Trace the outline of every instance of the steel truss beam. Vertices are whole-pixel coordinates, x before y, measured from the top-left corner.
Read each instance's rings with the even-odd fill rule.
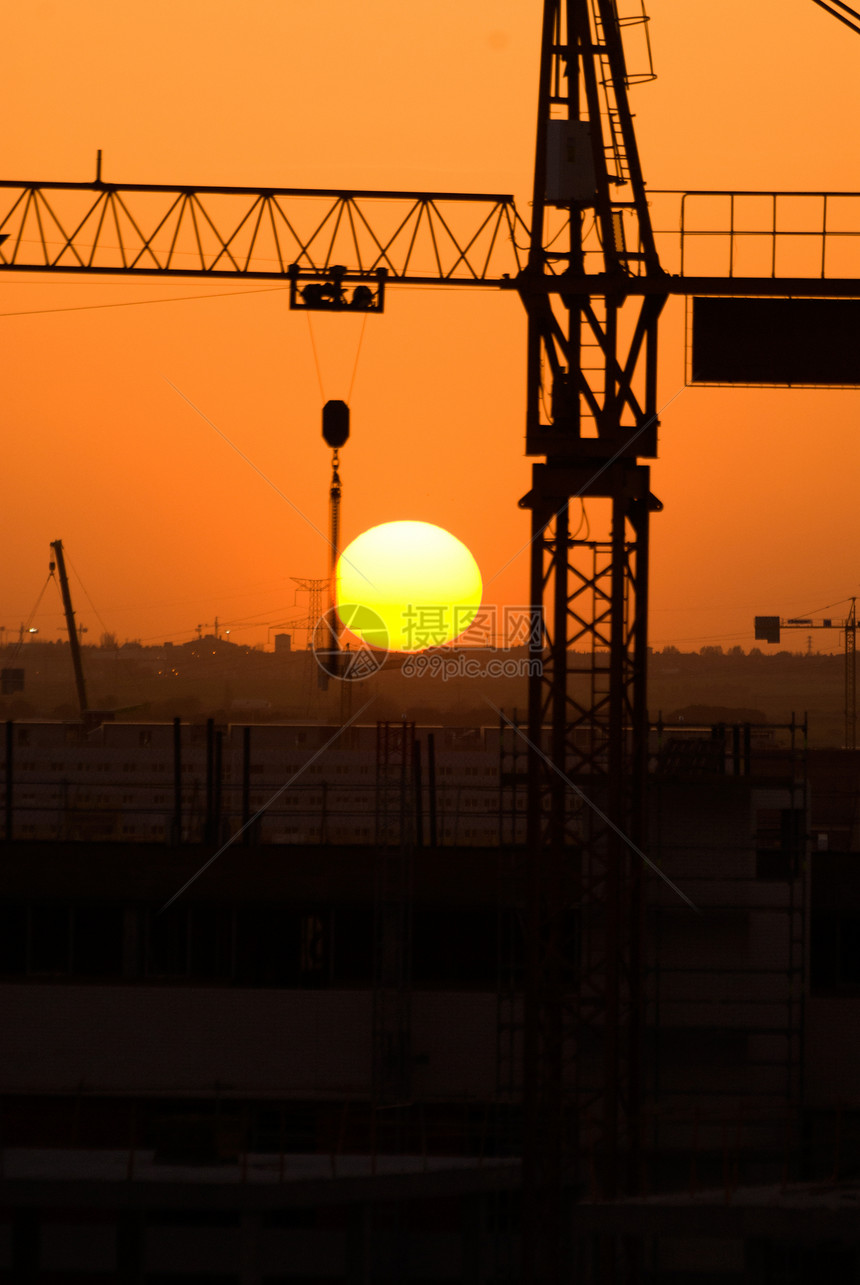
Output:
[[[0,272],[14,270],[155,276],[169,274],[218,278],[267,279],[289,277],[292,264],[304,278],[325,277],[334,266],[346,265],[346,279],[370,280],[381,269],[399,283],[503,286],[516,274],[524,261],[516,242],[528,236],[509,196],[499,195],[274,188],[270,189],[91,183],[33,183],[0,180]]]
[[[509,195],[268,188],[45,182],[0,180],[0,273],[12,271],[258,279],[325,279],[339,266],[345,281],[373,282],[380,269],[400,284],[446,284],[510,288],[517,284],[522,294],[610,297],[621,303],[628,298],[675,295],[858,297],[856,277],[671,274],[658,272],[632,247],[639,242],[636,203],[610,204],[609,233],[618,243],[614,271],[581,271],[566,253],[548,249],[556,234],[545,231],[544,273],[527,272],[525,245],[530,233]],[[756,195],[710,192],[709,197]],[[596,253],[590,248],[585,256],[592,263]],[[829,195],[797,193],[782,196]]]

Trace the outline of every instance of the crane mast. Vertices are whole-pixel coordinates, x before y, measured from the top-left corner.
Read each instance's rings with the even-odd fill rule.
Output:
[[[603,1199],[636,1188],[638,1177],[641,1015],[640,967],[646,752],[646,680],[649,517],[659,505],[651,494],[645,458],[656,455],[656,324],[665,300],[627,97],[627,73],[614,0],[545,0],[532,226],[528,264],[517,284],[528,315],[527,454],[546,457],[533,467],[531,492],[520,503],[531,510],[531,647],[543,670],[530,677],[528,735],[528,907],[524,1016],[524,1280],[555,1283],[570,1273],[572,1248],[568,1241],[573,1201],[583,1195],[589,1170]],[[559,250],[558,221],[567,224]]]
[[[51,542],[51,547],[54,553],[59,579],[74,672],[78,700],[81,717],[85,719],[88,712],[87,697],[82,665],[81,652],[65,564],[62,540]]]

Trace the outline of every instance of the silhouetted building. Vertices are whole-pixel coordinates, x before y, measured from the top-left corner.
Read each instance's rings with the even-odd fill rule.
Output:
[[[0,936],[0,994],[5,1046],[1,1065],[4,1225],[0,1224],[0,1280],[188,1282],[516,1281],[522,1122],[518,1104],[525,885],[523,744],[496,728],[328,727],[109,725],[90,735],[77,726],[22,724],[10,728],[0,772],[9,785]],[[573,1236],[585,1280],[594,1237],[639,1238],[643,1281],[793,1281],[823,1262],[833,1277],[856,1268],[860,1230],[849,1195],[860,1157],[860,997],[857,820],[858,756],[807,753],[799,728],[656,728],[652,735],[650,861],[645,912],[642,1186],[648,1196],[593,1205],[586,1179],[574,1192]],[[582,1048],[578,1075],[600,1081],[597,1049]]]

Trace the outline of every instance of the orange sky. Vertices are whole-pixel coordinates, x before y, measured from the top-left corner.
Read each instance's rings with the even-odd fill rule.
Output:
[[[313,527],[326,529],[329,456],[320,436],[321,396],[305,316],[289,312],[287,292],[258,283],[11,276],[0,276],[4,442],[0,624],[12,632],[27,618],[47,574],[50,541],[61,537],[96,611],[72,578],[78,616],[95,642],[104,627],[124,638],[181,641],[218,616],[239,642],[267,642],[268,626],[295,614],[292,576],[325,576],[328,551]],[[105,178],[118,182],[343,186],[513,192],[526,213],[532,160],[540,15],[539,0],[435,0],[421,7],[396,0],[244,0],[133,0],[33,0],[4,14],[3,178],[38,180],[89,180],[102,147]],[[753,644],[752,616],[810,612],[860,592],[857,540],[858,392],[683,389],[683,305],[675,300],[664,312],[659,402],[667,403],[651,485],[666,507],[653,524],[651,639],[654,645]],[[527,598],[527,517],[515,504],[529,486],[529,461],[523,456],[525,315],[515,295],[465,290],[392,289],[383,316],[368,318],[351,400],[353,436],[343,453],[344,540],[379,522],[408,517],[445,526],[470,547],[481,566],[488,602],[519,603]],[[857,189],[855,122],[860,118],[860,38],[807,0],[650,0],[651,36],[658,79],[631,92],[649,187]],[[316,317],[313,322],[326,398],[348,396],[362,320]],[[288,505],[169,386],[176,385],[297,507]],[[58,598],[52,593],[36,621],[44,637],[63,631]],[[211,298],[128,307],[92,306],[208,294]]]

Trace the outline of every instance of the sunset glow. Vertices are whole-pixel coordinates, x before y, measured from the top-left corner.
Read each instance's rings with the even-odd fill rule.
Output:
[[[306,315],[290,310],[287,281],[74,275],[41,271],[0,276],[3,333],[6,490],[0,523],[5,558],[1,623],[16,638],[46,579],[49,540],[64,539],[86,646],[106,632],[152,644],[193,640],[198,622],[222,621],[236,643],[269,648],[281,621],[301,614],[291,577],[325,577],[329,460],[318,426],[326,399],[349,400],[353,427],[344,462],[344,519],[355,533],[404,514],[457,531],[474,553],[500,606],[528,603],[530,516],[517,502],[531,488],[531,460],[524,456],[526,317],[517,290],[391,287],[383,315]],[[4,180],[92,182],[99,148],[105,183],[304,187],[329,190],[510,193],[527,222],[532,201],[541,5],[494,0],[424,10],[386,0],[313,6],[251,0],[238,27],[230,6],[155,3],[142,24],[138,7],[83,0],[75,5],[17,5],[4,14],[8,55],[0,95],[5,115]],[[758,610],[800,614],[857,592],[856,538],[857,391],[739,388],[685,386],[685,304],[672,298],[663,310],[657,376],[660,428],[650,487],[664,506],[651,528],[649,641],[653,646],[754,645],[752,618]],[[638,145],[667,272],[677,271],[678,216],[659,202],[660,189],[851,191],[856,185],[852,124],[860,110],[859,36],[812,3],[648,0],[656,80],[630,88]],[[814,271],[822,247],[808,234],[791,238],[777,271]],[[43,641],[66,636],[62,606],[50,592],[32,622]],[[690,269],[727,262],[726,237],[698,237]],[[799,202],[785,213],[787,230],[820,226],[818,207]],[[757,269],[768,238],[750,235],[734,270]],[[845,201],[833,207],[840,231],[857,231],[860,215]],[[84,197],[57,211],[69,232],[83,219]],[[141,226],[150,234],[161,206],[141,202]],[[397,229],[395,214],[373,210],[386,241]],[[744,228],[758,228],[759,205],[735,211]],[[252,215],[231,252],[243,267]],[[319,214],[314,202],[296,234],[308,238]],[[47,217],[52,255],[62,251],[62,234]],[[847,257],[857,240],[844,234],[832,252]],[[638,66],[637,28],[629,29],[631,67]],[[823,445],[810,451],[810,424]],[[199,234],[212,257],[211,229]]]
[[[415,652],[446,644],[462,634],[473,621],[482,599],[482,578],[476,561],[465,545],[446,530],[427,522],[397,521],[373,527],[356,537],[340,557],[336,572],[336,602],[339,609],[355,603],[372,610],[386,623],[391,651]],[[353,628],[357,635],[373,647],[375,638],[364,638],[360,630]]]

